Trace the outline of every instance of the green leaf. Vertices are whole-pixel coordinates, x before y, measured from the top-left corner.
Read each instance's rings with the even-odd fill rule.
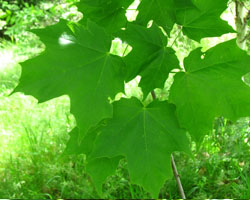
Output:
[[[73,154],[77,155],[80,154],[84,154],[88,157],[91,153],[93,150],[94,145],[96,138],[96,137],[104,126],[106,126],[107,121],[108,120],[104,119],[97,125],[89,129],[89,130],[85,136],[82,140],[79,140],[79,137],[80,131],[78,127],[76,127],[69,133],[70,137],[67,143],[66,147],[64,151],[64,155],[69,155]]]
[[[33,96],[37,98],[40,103],[65,94],[70,95],[71,103],[71,111],[76,118],[77,124],[83,137],[90,128],[98,124],[102,119],[112,117],[113,108],[108,99],[110,97],[114,97],[118,92],[122,92],[124,88],[124,65],[122,59],[109,53],[112,38],[105,33],[104,29],[89,21],[86,27],[79,25],[70,24],[70,29],[65,20],[59,23],[41,30],[32,31],[37,34],[46,46],[46,50],[39,56],[22,63],[22,74],[19,85],[14,92],[20,91]]]
[[[185,72],[180,72],[175,75],[175,79],[170,91],[170,101],[177,106],[177,115],[181,126],[187,129],[195,140],[199,141],[203,138],[204,134],[207,134],[212,128],[213,121],[215,117],[223,116],[232,120],[233,120],[250,115],[250,88],[242,81],[242,77],[250,71],[250,57],[236,45],[235,39],[218,45],[212,48],[206,52],[202,53],[200,48],[197,49],[191,52],[184,62],[185,68]]]
[[[69,155],[76,154],[74,155],[83,154],[88,155],[92,152],[95,140],[98,133],[98,130],[91,131],[93,130],[88,131],[85,137],[81,140],[79,140],[79,136],[80,132],[79,133],[79,128],[75,127],[69,134],[70,134],[70,138],[67,143],[67,145],[65,149],[63,154],[65,155]]]
[[[117,168],[120,160],[123,157],[119,156],[118,157],[110,158],[101,158],[93,159],[87,160],[88,162],[86,166],[86,171],[91,177],[98,193],[101,197],[102,195],[102,186],[105,182],[107,178],[108,177],[115,174]],[[70,138],[67,144],[66,148],[63,153],[64,156],[69,155],[76,154],[74,155],[84,154],[86,155],[88,159],[90,154],[92,153],[96,138],[100,131],[103,126],[105,126],[106,122],[104,119],[103,121],[99,123],[96,127],[92,128],[88,132],[85,137],[81,140],[79,140],[79,130],[77,127],[73,129],[70,133]]]
[[[127,76],[126,81],[130,81],[138,75],[142,77],[139,86],[142,88],[145,98],[147,94],[155,88],[159,88],[163,87],[165,82],[168,77],[169,73],[172,69],[179,68],[179,62],[175,54],[175,51],[171,48],[166,47],[168,42],[167,37],[163,34],[161,30],[158,26],[154,24],[149,28],[144,27],[133,23],[129,23],[126,30],[123,31],[118,34],[121,39],[124,40],[133,47],[132,51],[123,59],[126,64],[127,70]]]
[[[150,20],[152,20],[159,25],[162,26],[165,31],[169,34],[172,29],[174,24],[176,23],[176,12],[178,11],[182,12],[184,10],[191,7],[191,8],[195,8],[191,0],[142,0],[138,8],[139,13],[136,20],[137,23],[146,26]]]
[[[63,153],[63,155],[68,155],[77,154],[75,155],[81,154],[85,152],[86,151],[81,149],[85,148],[85,146],[80,144],[79,143],[79,129],[77,127],[73,129],[69,134],[70,134],[70,138],[67,143],[66,147]],[[85,139],[87,136],[84,137],[84,138]]]
[[[119,156],[116,156],[118,157],[110,158],[100,158],[94,159],[89,162],[86,167],[86,172],[89,173],[96,187],[97,191],[100,196],[102,196],[102,186],[105,182],[107,178],[108,177],[115,174],[117,168],[120,160],[123,157]]]
[[[103,129],[99,136],[97,137],[93,153],[91,158],[113,157],[121,155],[127,158],[130,177],[132,182],[141,185],[156,198],[162,186],[167,178],[171,177],[172,173],[171,169],[170,160],[171,153],[175,151],[183,151],[189,153],[189,142],[184,131],[179,126],[175,114],[175,107],[165,102],[160,102],[156,101],[145,107],[135,98],[130,99],[124,99],[114,103],[114,116]]]
[[[125,27],[126,23],[127,23],[127,19],[125,15],[126,14],[126,10],[133,1],[134,0],[81,0],[77,5],[79,11],[83,13],[83,22],[89,19],[90,19],[95,22],[99,25],[104,27],[108,32],[112,33],[118,31],[120,28]]]
[[[176,17],[177,23],[183,27],[183,33],[190,38],[199,42],[201,38],[208,37],[217,37],[223,34],[231,32],[236,32],[228,24],[227,22],[222,20],[220,16],[227,7],[228,0],[217,0],[216,2],[213,0],[193,0],[195,7],[190,7],[183,10],[178,10],[176,13]]]

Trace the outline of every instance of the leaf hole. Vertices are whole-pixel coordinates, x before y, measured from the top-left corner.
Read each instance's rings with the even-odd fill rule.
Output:
[[[150,20],[147,25],[147,28],[150,28],[153,24],[153,20]]]
[[[128,8],[126,11],[126,16],[128,21],[130,22],[135,21],[137,16],[139,12],[138,12],[137,8],[140,3],[140,2],[139,0],[135,0]]]

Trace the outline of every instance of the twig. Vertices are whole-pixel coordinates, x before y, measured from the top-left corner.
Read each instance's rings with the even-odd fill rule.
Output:
[[[182,29],[181,27],[177,35],[174,40],[170,46],[172,48],[175,43],[177,39],[180,35],[182,30]]]
[[[182,185],[179,174],[178,175],[178,171],[175,163],[174,157],[171,153],[171,164],[174,175],[177,183],[180,194],[182,199],[186,199],[186,198]],[[152,92],[151,90],[151,94],[154,101],[156,99],[156,95],[154,90]]]
[[[125,49],[122,55],[122,57],[124,57],[129,45],[127,44]]]
[[[151,90],[151,94],[154,101],[156,99],[156,95],[154,90],[152,92]]]
[[[174,156],[172,154],[171,157],[171,163],[174,174],[178,187],[180,194],[182,199],[186,199],[186,198],[182,185],[179,174],[178,173],[176,165],[174,160]]]

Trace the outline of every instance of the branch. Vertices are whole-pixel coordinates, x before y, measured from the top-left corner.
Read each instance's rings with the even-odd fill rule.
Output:
[[[182,185],[180,178],[180,174],[179,176],[176,165],[174,160],[174,156],[172,154],[171,156],[171,163],[174,174],[178,187],[180,194],[182,199],[186,199],[186,198]]]
[[[174,40],[170,46],[172,48],[176,41],[180,35],[182,30],[182,27],[181,27],[177,35]]]

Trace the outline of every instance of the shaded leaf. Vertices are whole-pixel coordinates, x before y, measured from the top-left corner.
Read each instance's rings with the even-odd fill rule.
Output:
[[[91,160],[87,165],[86,169],[87,173],[89,173],[96,187],[98,194],[102,196],[102,186],[105,182],[107,178],[108,177],[115,174],[117,168],[120,160],[122,157],[120,156],[116,156],[118,157],[110,158],[99,158]]]
[[[76,154],[74,155],[84,154],[87,156],[87,160],[86,171],[91,177],[99,195],[102,196],[102,186],[105,182],[107,178],[108,177],[115,174],[117,168],[120,160],[122,157],[120,156],[112,158],[100,158],[89,160],[88,161],[89,156],[93,150],[94,144],[97,136],[102,128],[105,126],[106,122],[104,119],[103,121],[99,123],[97,127],[93,128],[90,129],[86,135],[82,140],[79,140],[79,130],[77,127],[73,129],[70,133],[70,138],[68,142],[65,150],[63,154],[65,155],[69,155]]]
[[[138,75],[142,77],[139,85],[142,89],[145,97],[146,97],[148,93],[154,89],[163,87],[165,82],[168,77],[169,73],[172,69],[179,68],[179,63],[174,50],[166,47],[168,42],[167,37],[163,34],[161,30],[158,26],[154,24],[149,28],[144,27],[133,23],[129,23],[126,30],[119,33],[119,36],[133,47],[132,51],[127,55],[124,59],[127,69],[127,76],[126,81],[132,80],[134,78]]]
[[[126,10],[133,1],[134,0],[81,0],[77,5],[79,11],[83,13],[83,22],[89,19],[90,19],[95,22],[99,25],[104,27],[108,32],[112,33],[118,31],[120,28],[125,27],[126,23],[127,23],[127,19],[125,15],[126,14]]]
[[[176,22],[176,12],[181,12],[186,9],[192,7],[190,8],[195,8],[191,0],[142,0],[138,8],[139,12],[136,21],[139,24],[146,26],[150,20],[152,20],[159,25],[163,27],[165,31],[169,34],[173,27],[173,26]]]
[[[114,116],[103,129],[101,133],[97,138],[96,143],[92,157],[95,158],[109,157],[110,158],[121,155],[127,158],[130,177],[132,182],[141,185],[155,197],[157,196],[166,179],[172,176],[170,160],[170,156],[173,151],[184,151],[189,153],[189,143],[184,130],[180,129],[175,114],[175,107],[165,102],[153,102],[148,107],[144,107],[139,100],[134,98],[130,99],[124,99],[114,103]]]
[[[250,56],[237,47],[235,39],[218,45],[210,49],[206,52],[202,53],[200,48],[193,51],[190,54],[184,61],[185,68],[185,72],[180,72],[175,75],[175,79],[170,91],[170,101],[177,106],[177,115],[181,126],[185,128],[190,132],[192,137],[197,141],[201,140],[205,134],[212,129],[212,125],[215,117],[223,116],[232,120],[233,120],[250,115],[250,87],[243,82],[242,77],[250,71]]]
[[[227,6],[228,0],[217,0],[216,2],[213,0],[193,0],[195,7],[188,7],[183,10],[178,10],[176,13],[176,23],[182,26],[183,33],[190,38],[199,42],[201,38],[210,37],[217,37],[222,35],[226,33],[235,32],[232,28],[228,23],[220,18],[221,14],[226,10]]]

